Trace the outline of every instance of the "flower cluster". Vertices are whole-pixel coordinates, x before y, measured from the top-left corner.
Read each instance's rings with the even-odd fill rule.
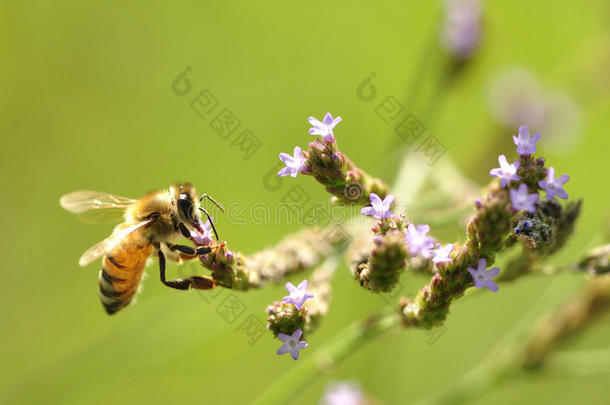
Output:
[[[294,360],[298,359],[300,350],[305,348],[309,345],[305,341],[301,341],[303,331],[310,317],[307,310],[304,306],[306,301],[313,298],[315,294],[307,293],[308,284],[308,280],[304,280],[296,287],[288,281],[285,286],[290,294],[282,299],[282,303],[276,302],[267,308],[268,316],[268,327],[284,344],[277,351],[278,356],[289,352]]]
[[[376,219],[371,233],[364,232],[357,236],[347,254],[354,277],[363,288],[376,293],[392,291],[406,268],[416,267],[429,270],[433,274],[430,280],[414,298],[400,298],[398,309],[404,325],[428,329],[439,325],[445,320],[452,302],[463,295],[468,288],[487,289],[494,293],[499,291],[497,281],[518,276],[514,265],[509,262],[508,271],[493,266],[497,253],[518,241],[522,243],[523,255],[522,260],[549,254],[558,249],[571,233],[580,208],[580,202],[562,207],[554,197],[567,200],[568,196],[563,187],[570,178],[566,175],[556,177],[554,167],[545,168],[545,159],[534,157],[540,137],[539,132],[532,136],[526,126],[521,126],[513,139],[519,158],[511,162],[503,154],[498,157],[499,167],[490,170],[490,176],[498,179],[490,184],[485,195],[475,201],[476,213],[467,224],[466,242],[442,244],[430,235],[431,231],[429,224],[409,223],[404,214],[394,212],[395,198],[381,181],[373,178],[357,167],[339,151],[333,131],[341,119],[327,114],[321,122],[310,116],[310,134],[322,137],[310,143],[307,152],[295,147],[293,155],[281,154],[280,159],[287,165],[278,174],[282,176],[312,175],[337,200],[362,205],[361,214]],[[307,293],[307,281],[296,286],[286,283],[290,295],[268,307],[268,327],[277,337],[282,334],[284,342],[292,338],[291,348],[297,347],[300,337],[312,329],[311,293]],[[345,192],[347,185],[356,187],[361,193]],[[327,299],[318,313],[326,313]],[[540,192],[545,192],[546,199],[541,201]],[[286,344],[281,349],[288,352]],[[521,266],[524,272],[528,266]]]
[[[519,184],[518,188],[512,188],[510,191],[511,207],[516,211],[521,211],[534,212],[539,199],[538,190],[536,190],[536,186],[546,192],[546,197],[550,200],[556,197],[563,199],[567,199],[568,195],[562,187],[569,179],[569,175],[563,175],[555,179],[555,168],[549,167],[546,171],[546,179],[535,181],[532,185],[531,175],[538,175],[535,170],[535,166],[542,166],[545,162],[541,159],[535,162],[531,156],[536,150],[536,144],[540,138],[540,133],[536,133],[533,137],[530,137],[529,129],[525,126],[519,126],[518,136],[513,136],[514,143],[517,147],[516,150],[522,160],[509,164],[504,154],[500,155],[498,159],[500,167],[490,170],[490,176],[500,178],[500,184],[503,189],[514,181],[518,182],[524,173],[529,174],[528,178]]]
[[[492,183],[487,196],[475,202],[476,214],[470,221],[467,228],[467,239],[464,245],[450,244],[443,247],[439,244],[432,250],[433,240],[427,236],[430,227],[412,227],[409,233],[411,239],[409,253],[417,252],[431,258],[435,265],[435,272],[429,284],[419,291],[414,299],[402,298],[398,306],[405,325],[429,328],[439,325],[446,317],[451,302],[462,295],[467,287],[485,288],[497,293],[499,286],[492,280],[501,274],[498,267],[487,269],[488,264],[492,264],[497,253],[512,241],[517,240],[523,243],[528,260],[557,250],[565,241],[571,232],[580,207],[580,203],[570,204],[564,210],[553,197],[568,198],[562,187],[569,179],[566,174],[556,179],[553,167],[544,169],[544,159],[532,157],[541,134],[530,137],[528,127],[521,126],[518,135],[513,137],[520,159],[510,164],[504,154],[498,157],[500,167],[491,170],[489,175],[500,179],[499,183]],[[509,266],[510,278],[515,276],[515,267],[525,268],[519,260],[520,266]],[[539,196],[540,191],[546,192],[547,200],[541,202]]]
[[[371,192],[383,198],[388,194],[388,187],[380,180],[372,177],[356,166],[339,150],[332,130],[342,121],[341,117],[334,117],[328,112],[321,122],[313,117],[309,117],[309,122],[312,126],[308,133],[321,138],[309,143],[307,151],[303,151],[299,146],[295,147],[292,155],[285,153],[280,153],[279,158],[286,165],[278,173],[279,177],[288,176],[296,177],[300,174],[313,176],[316,180],[326,187],[326,190],[334,196],[335,200],[350,204],[367,204]]]

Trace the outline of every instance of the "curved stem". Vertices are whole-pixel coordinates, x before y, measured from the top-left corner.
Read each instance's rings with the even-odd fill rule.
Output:
[[[344,329],[330,342],[320,348],[274,382],[272,386],[261,395],[254,403],[263,405],[289,403],[294,394],[324,371],[332,367],[360,349],[368,342],[400,324],[400,318],[394,313],[388,314],[376,314],[364,320],[356,321]]]

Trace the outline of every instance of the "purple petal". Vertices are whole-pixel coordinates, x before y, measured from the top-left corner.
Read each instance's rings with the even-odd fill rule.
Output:
[[[286,161],[292,162],[293,158],[291,155],[282,152],[282,153],[279,154],[279,158],[282,162],[286,163]]]
[[[370,193],[370,196],[369,196],[371,204],[374,206],[382,203],[382,201],[378,195],[374,193]]]
[[[501,177],[502,175],[502,169],[498,168],[495,168],[490,170],[490,175],[493,177]]]
[[[296,288],[299,290],[306,290],[308,287],[308,282],[305,278]]]
[[[538,185],[544,190],[546,190],[548,186],[548,184],[547,180],[541,180],[543,181],[539,181]]]
[[[552,182],[554,180],[555,176],[555,171],[553,167],[550,167],[547,172],[547,180]]]
[[[390,194],[389,193],[383,201],[383,205],[386,210],[389,210],[395,199],[396,198],[392,195]]]
[[[539,195],[536,193],[532,194],[529,194],[527,197],[527,203],[528,205],[532,205],[539,201]]]
[[[298,347],[299,349],[303,349],[308,347],[308,343],[304,341],[300,341],[299,343],[298,341]]]
[[[386,210],[383,214],[382,218],[394,218],[394,215],[392,211],[388,210]]]
[[[294,158],[297,159],[302,157],[302,151],[300,147],[296,145],[293,151]]]
[[[278,176],[282,177],[288,175],[292,173],[292,169],[288,167],[284,167],[278,172]]]
[[[427,224],[420,224],[416,226],[417,231],[421,234],[424,235],[430,232],[430,226]]]
[[[471,275],[474,280],[477,272],[475,271],[477,270],[475,270],[471,268],[467,268],[468,271]]]
[[[486,271],[487,278],[492,278],[498,275],[500,271],[500,269],[499,267],[495,267],[491,269]]]
[[[519,146],[519,139],[515,136],[513,134],[513,140],[515,145]]]
[[[485,258],[481,258],[478,263],[477,267],[478,271],[484,271],[486,269],[487,265],[486,260]]]
[[[304,295],[304,300],[310,299],[314,298],[314,294],[312,293],[308,293]]]
[[[506,187],[510,180],[506,178],[501,178],[500,183],[501,187],[504,188]]]
[[[507,171],[507,170],[509,167],[509,165],[505,156],[503,154],[498,157],[498,162],[499,160],[500,167],[503,171]]]
[[[332,125],[333,128],[335,126],[342,121],[342,118],[341,117],[337,117],[333,120]]]
[[[299,356],[299,350],[298,348],[294,348],[290,350],[290,353],[293,360],[297,360]]]
[[[540,139],[541,135],[540,133],[536,133],[531,139],[531,144],[534,145],[533,148],[535,152],[535,145],[538,141]]]
[[[520,166],[520,161],[516,161],[512,163],[512,165],[516,171]]]
[[[494,282],[490,280],[488,280],[483,283],[485,287],[492,291],[492,292],[496,293],[499,289],[498,285]]]
[[[291,337],[296,340],[299,341],[302,335],[302,330],[299,328],[292,333]]]
[[[323,122],[324,125],[329,126],[332,124],[333,120],[333,118],[332,116],[328,111],[324,117]]]
[[[289,346],[285,344],[284,345],[277,349],[276,353],[279,355],[285,354],[286,353],[290,351]]]
[[[525,136],[529,138],[529,130],[527,126],[523,125],[521,127],[520,125],[518,132],[520,137],[523,136]]]
[[[571,178],[567,175],[561,175],[556,181],[556,182],[558,185],[562,185],[566,183]]]
[[[365,207],[361,209],[361,215],[368,215],[373,216],[374,212],[374,211],[373,207]]]
[[[289,293],[293,294],[296,290],[296,288],[292,283],[288,282],[285,285],[285,287]]]
[[[555,190],[555,195],[563,199],[568,199],[568,194],[563,188],[559,188]]]
[[[278,333],[278,335],[277,335],[280,340],[284,342],[290,337],[289,335],[282,333]]]
[[[316,127],[321,126],[322,123],[314,117],[312,116],[311,115],[308,119],[309,123],[313,126]]]

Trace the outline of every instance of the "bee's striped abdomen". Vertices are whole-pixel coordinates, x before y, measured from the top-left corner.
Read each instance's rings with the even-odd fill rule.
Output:
[[[113,314],[128,305],[136,294],[143,272],[147,260],[153,247],[149,244],[143,245],[138,245],[127,238],[105,256],[102,262],[102,268],[99,274],[99,296],[104,308],[108,314]]]

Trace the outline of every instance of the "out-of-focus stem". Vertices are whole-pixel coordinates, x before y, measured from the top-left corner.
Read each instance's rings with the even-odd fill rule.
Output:
[[[458,404],[470,402],[500,383],[525,371],[543,370],[553,353],[561,343],[581,332],[602,314],[607,313],[610,309],[610,276],[601,276],[595,278],[583,289],[567,300],[555,312],[541,318],[525,339],[513,336],[510,342],[503,342],[481,364],[458,380],[437,394],[418,402],[418,404]],[[559,365],[563,359],[565,366],[565,356],[560,358]],[[610,364],[610,359],[606,359],[605,364]],[[552,370],[558,368],[551,363]]]
[[[384,314],[375,314],[363,320],[354,322],[343,330],[330,342],[316,350],[313,354],[308,355],[270,386],[253,404],[259,405],[286,404],[293,398],[295,393],[308,384],[319,374],[328,370],[358,350],[370,341],[400,324],[399,316],[392,312]]]

